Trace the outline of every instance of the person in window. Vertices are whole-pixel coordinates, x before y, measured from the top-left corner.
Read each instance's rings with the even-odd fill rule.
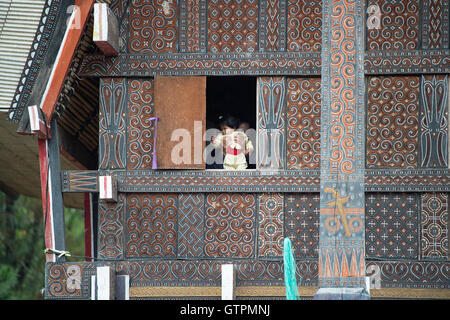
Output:
[[[215,137],[212,137],[212,145],[215,147],[223,147],[225,156],[223,166],[224,170],[242,170],[246,169],[248,165],[246,157],[253,149],[252,143],[246,134],[241,130],[237,130],[239,126],[239,120],[232,116],[225,116],[220,123],[220,128],[222,132]]]

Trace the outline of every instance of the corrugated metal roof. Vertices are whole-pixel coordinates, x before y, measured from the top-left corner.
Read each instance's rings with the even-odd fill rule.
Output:
[[[14,94],[16,90],[29,53],[30,48],[34,39],[37,27],[39,23],[45,2],[45,0],[1,0],[0,3],[0,107],[10,107]]]

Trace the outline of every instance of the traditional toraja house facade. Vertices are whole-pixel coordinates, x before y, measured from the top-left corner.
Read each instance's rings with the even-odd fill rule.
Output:
[[[450,278],[448,244],[449,141],[448,130],[450,54],[449,45],[449,2],[445,0],[406,1],[400,0],[337,1],[267,0],[120,0],[102,1],[108,5],[94,20],[94,1],[47,1],[31,51],[8,118],[18,124],[18,133],[38,135],[47,254],[45,297],[49,299],[90,299],[98,284],[92,280],[100,266],[109,266],[115,275],[128,275],[130,299],[193,298],[221,299],[222,264],[232,264],[235,269],[235,298],[284,298],[283,241],[287,236],[293,243],[300,297],[333,299],[402,298],[450,298]],[[254,154],[257,168],[238,171],[210,169],[204,158],[206,144],[204,134],[221,113],[230,112],[255,127]],[[87,262],[73,262],[65,254],[64,235],[63,198],[74,193],[85,194]],[[60,150],[63,156],[85,170],[60,170]],[[107,39],[93,40],[107,29]],[[77,9],[70,15],[69,5]]]

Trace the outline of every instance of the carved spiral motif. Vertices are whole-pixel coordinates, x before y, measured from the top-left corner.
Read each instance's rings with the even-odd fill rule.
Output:
[[[287,85],[287,169],[300,169],[305,168],[312,169],[319,168],[320,164],[320,139],[321,83],[320,78],[298,78],[294,79],[289,79]]]
[[[418,124],[419,108],[419,77],[411,76],[406,77],[371,77],[368,84],[367,140],[367,156],[366,160],[368,168],[392,168],[417,167]]]

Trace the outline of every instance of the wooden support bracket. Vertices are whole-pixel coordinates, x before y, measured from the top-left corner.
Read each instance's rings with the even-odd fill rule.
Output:
[[[117,18],[106,3],[94,3],[94,20],[93,39],[94,43],[98,46],[103,53],[108,56],[115,56],[119,54],[119,30]]]

